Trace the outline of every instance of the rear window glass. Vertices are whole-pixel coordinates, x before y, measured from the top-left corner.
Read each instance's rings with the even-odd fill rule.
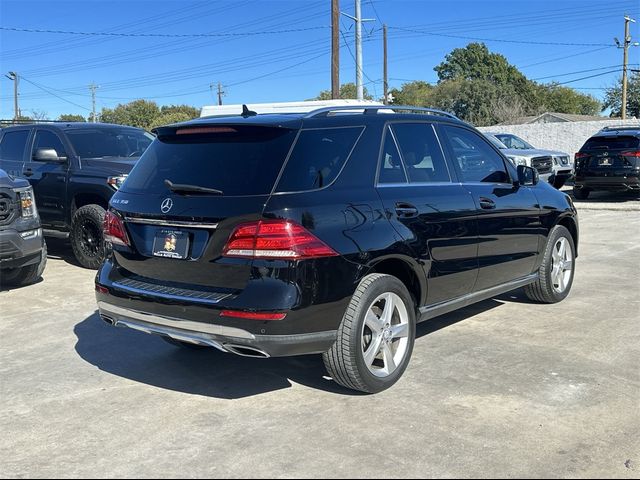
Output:
[[[640,147],[640,139],[633,136],[615,136],[610,137],[593,137],[588,140],[581,150],[601,149],[605,150],[626,149],[634,149]]]
[[[0,143],[0,158],[5,160],[22,161],[25,148],[29,132],[28,130],[22,130],[20,131],[6,132],[3,137]]]
[[[77,155],[81,158],[85,159],[90,158],[131,157],[139,157],[151,143],[154,137],[150,134],[144,131],[140,130],[117,128],[83,129],[66,130],[69,139],[72,144]]]
[[[149,146],[132,171],[122,187],[123,191],[134,193],[169,193],[164,180],[169,180],[175,184],[186,184],[221,190],[225,196],[261,195],[270,193],[295,138],[296,130],[262,127],[229,127],[227,132],[160,136]]]
[[[333,182],[342,169],[363,129],[362,127],[347,127],[345,128],[317,129],[302,130],[285,168],[277,188],[277,192],[286,192],[305,191],[323,188]]]

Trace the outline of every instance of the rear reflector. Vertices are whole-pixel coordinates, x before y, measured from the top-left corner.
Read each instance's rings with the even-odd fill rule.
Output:
[[[581,158],[585,158],[589,156],[589,154],[585,153],[584,153],[579,152],[575,154],[575,159],[577,160]]]
[[[176,135],[193,134],[221,133],[237,133],[236,129],[229,127],[191,127],[189,128],[181,128],[176,131]]]
[[[130,246],[130,242],[123,222],[116,214],[108,210],[105,215],[103,226],[104,236],[105,241],[110,242],[115,245]]]
[[[223,255],[230,257],[237,257],[293,260],[325,257],[338,255],[336,252],[303,227],[290,221],[282,220],[264,220],[239,225],[232,233],[223,251]]]
[[[286,317],[286,313],[265,313],[253,312],[230,310],[223,310],[220,314],[220,316],[238,318],[255,320],[270,321],[275,321],[284,319]]]
[[[97,284],[95,284],[95,291],[102,294],[108,294],[109,292],[109,290],[107,288]]]

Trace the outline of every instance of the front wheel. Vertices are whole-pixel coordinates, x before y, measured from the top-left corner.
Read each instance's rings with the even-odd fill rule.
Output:
[[[415,338],[416,315],[414,302],[405,285],[394,276],[380,274],[370,274],[361,281],[348,306],[337,334],[337,340],[328,352],[323,354],[323,360],[328,372],[336,382],[345,387],[367,393],[377,393],[387,389],[397,382],[407,368],[413,349]]]
[[[574,198],[578,200],[584,200],[588,199],[590,192],[589,190],[583,187],[584,188],[575,188],[574,186],[573,192]]]
[[[98,269],[104,261],[105,253],[105,244],[103,234],[103,224],[105,213],[105,209],[98,205],[87,205],[78,209],[73,216],[70,235],[70,240],[73,252],[77,260],[84,268],[93,269]]]
[[[543,261],[539,270],[539,277],[535,282],[525,287],[525,292],[529,299],[543,303],[558,303],[568,296],[572,286],[575,269],[575,247],[573,238],[566,227],[559,225],[551,230],[545,250]]]

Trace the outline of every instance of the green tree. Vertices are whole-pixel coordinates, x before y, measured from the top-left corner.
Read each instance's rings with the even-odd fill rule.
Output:
[[[628,78],[627,99],[627,116],[634,116],[640,119],[640,72],[635,72]],[[622,108],[622,79],[619,79],[618,83],[606,90],[604,102],[602,107],[603,111],[607,109],[611,109],[611,117],[620,117]]]
[[[601,103],[596,99],[589,95],[583,94],[571,88],[560,86],[555,83],[538,85],[539,91],[539,100],[543,110],[547,111],[563,113],[589,115],[597,115],[601,108]]]
[[[341,85],[339,93],[340,95],[340,99],[357,99],[357,88],[355,83],[346,83]],[[332,99],[330,90],[324,90],[313,100],[328,100]],[[365,100],[373,100],[373,96],[369,93],[366,87],[363,88],[364,96],[363,94]]]
[[[155,102],[143,100],[136,100],[126,104],[119,104],[113,109],[103,108],[100,116],[102,122],[133,126],[146,129],[150,128],[155,118],[160,115],[160,109]]]
[[[432,106],[432,101],[434,86],[424,81],[416,80],[402,85],[400,89],[393,88],[390,91],[393,97],[393,104],[400,105],[408,105],[426,107]]]
[[[200,116],[200,110],[192,106],[186,105],[171,105],[167,106],[162,106],[160,110],[161,115],[176,114],[180,114],[186,120],[197,118]]]
[[[59,122],[60,121],[67,122],[86,122],[86,118],[81,115],[77,114],[63,114],[58,117]]]
[[[161,113],[156,117],[153,120],[149,126],[149,129],[155,128],[161,126],[182,122],[192,119],[194,116],[187,113],[183,111],[170,111],[166,113]]]

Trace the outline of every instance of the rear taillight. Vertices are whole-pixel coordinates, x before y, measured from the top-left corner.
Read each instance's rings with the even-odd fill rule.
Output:
[[[283,319],[286,317],[286,313],[282,312],[277,312],[271,313],[242,311],[232,310],[223,310],[220,314],[220,316],[227,317],[246,319],[264,321],[278,321]]]
[[[231,235],[223,251],[223,255],[229,257],[260,258],[292,260],[334,256],[339,255],[332,249],[303,227],[290,221],[278,220],[265,220],[238,225]]]
[[[623,152],[620,154],[621,156],[630,157],[640,158],[640,150],[636,150],[638,151],[627,151]]]
[[[109,242],[115,245],[130,246],[130,242],[123,222],[119,216],[108,210],[105,215],[103,226],[104,236],[105,241]]]
[[[589,156],[589,154],[580,152],[579,152],[575,154],[575,159],[576,161],[580,159],[585,158]]]

